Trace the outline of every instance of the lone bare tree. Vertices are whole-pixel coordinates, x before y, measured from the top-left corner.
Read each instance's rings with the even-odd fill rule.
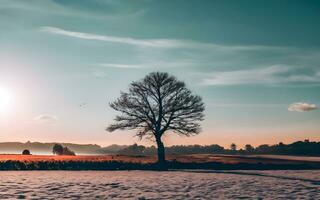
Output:
[[[199,122],[203,120],[204,116],[203,112],[205,108],[203,103],[201,97],[192,94],[190,90],[186,88],[185,83],[177,80],[176,77],[172,76],[167,73],[157,72],[152,72],[140,81],[132,82],[129,88],[129,92],[122,92],[120,97],[109,105],[115,110],[121,112],[121,115],[116,116],[115,123],[110,125],[107,129],[107,131],[111,132],[118,129],[123,130],[127,130],[138,129],[136,134],[141,140],[144,136],[150,139],[155,139],[158,149],[158,161],[161,165],[165,163],[165,152],[164,145],[161,139],[164,134],[170,131],[182,135],[189,136],[198,134],[200,131],[200,126]]]

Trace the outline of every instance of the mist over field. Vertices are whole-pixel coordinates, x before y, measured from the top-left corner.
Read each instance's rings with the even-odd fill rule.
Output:
[[[0,143],[0,150],[1,154],[21,154],[23,150],[27,149],[31,151],[32,154],[45,155],[51,155],[52,153],[52,149],[55,143],[50,143],[30,142],[23,143],[19,142],[4,142]],[[68,147],[80,154],[97,154],[98,152],[102,147],[98,145],[90,144],[78,144],[66,143],[62,143],[63,145]]]

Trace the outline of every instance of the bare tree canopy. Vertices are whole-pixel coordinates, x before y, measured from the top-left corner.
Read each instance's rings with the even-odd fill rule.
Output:
[[[115,121],[117,121],[106,129],[111,132],[118,129],[123,130],[127,130],[138,129],[136,135],[141,138],[145,136],[149,138],[155,138],[159,149],[163,148],[163,155],[157,155],[159,156],[163,156],[163,158],[159,158],[159,161],[164,161],[164,149],[161,139],[162,135],[167,131],[171,131],[182,135],[189,136],[194,135],[199,133],[201,128],[199,122],[204,119],[204,106],[201,97],[192,94],[190,90],[186,88],[185,83],[177,80],[176,77],[172,76],[167,73],[157,72],[152,72],[140,81],[132,82],[129,88],[129,92],[122,92],[120,97],[109,105],[115,110],[121,112],[121,115],[116,116]]]

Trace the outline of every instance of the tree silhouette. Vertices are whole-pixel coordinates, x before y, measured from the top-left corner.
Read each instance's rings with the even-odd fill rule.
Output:
[[[62,155],[64,150],[62,145],[60,144],[55,144],[53,147],[53,154],[60,155]]]
[[[235,152],[237,149],[237,145],[234,143],[233,142],[230,146],[230,149]]]
[[[74,155],[76,154],[67,147],[64,147],[60,144],[55,144],[53,147],[53,154],[60,155]]]
[[[164,145],[161,138],[167,131],[171,131],[181,135],[189,136],[197,134],[200,132],[200,126],[199,121],[203,121],[204,117],[203,111],[205,110],[201,97],[192,94],[190,90],[186,88],[185,83],[177,80],[176,77],[172,76],[167,73],[157,72],[152,72],[140,81],[132,82],[129,88],[129,92],[122,92],[120,97],[109,105],[115,110],[121,112],[121,115],[116,116],[115,121],[117,121],[106,129],[111,132],[118,129],[123,130],[131,130],[136,129],[138,130],[136,134],[140,139],[144,137],[151,139],[155,139],[158,149],[158,163],[165,163],[165,152]]]
[[[31,155],[30,150],[26,149],[24,151],[23,149],[22,155]]]
[[[248,153],[250,153],[254,151],[254,147],[252,145],[248,144],[246,144],[245,147],[245,151]]]

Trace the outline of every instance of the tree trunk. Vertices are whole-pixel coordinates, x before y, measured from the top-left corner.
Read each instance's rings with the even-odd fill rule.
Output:
[[[163,142],[162,143],[161,138],[156,138],[158,155],[158,162],[160,165],[164,165],[165,163],[165,150]]]

